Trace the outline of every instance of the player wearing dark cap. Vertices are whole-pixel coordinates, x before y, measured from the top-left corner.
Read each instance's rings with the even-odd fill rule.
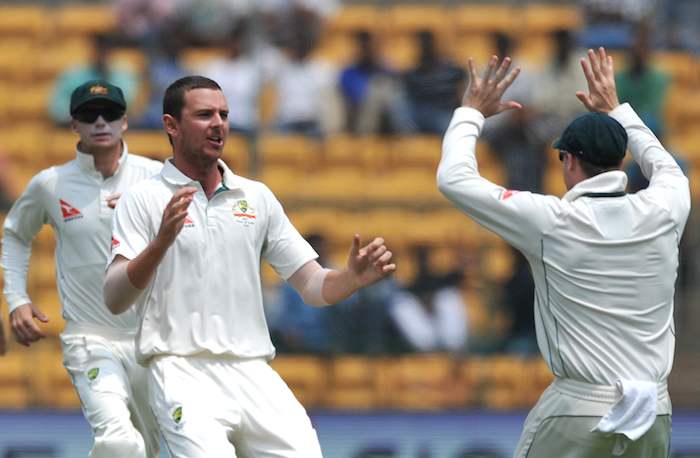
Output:
[[[136,362],[133,346],[138,318],[133,310],[117,317],[111,314],[105,306],[102,293],[104,271],[110,250],[111,222],[114,206],[119,195],[134,184],[158,172],[163,164],[130,153],[122,137],[127,128],[126,103],[121,89],[104,80],[87,81],[73,91],[70,102],[71,128],[79,137],[75,159],[64,164],[44,169],[32,179],[5,219],[2,249],[2,266],[4,270],[4,292],[9,305],[12,332],[19,343],[28,346],[46,336],[41,324],[50,320],[29,297],[25,288],[32,241],[44,224],[51,224],[57,243],[55,258],[58,288],[66,324],[61,339],[65,366],[73,380],[85,417],[94,433],[94,445],[90,453],[91,458],[154,458],[159,453],[159,435],[157,425],[148,407],[144,369]]]
[[[502,101],[503,94],[517,76],[517,69],[509,73],[510,59],[492,58],[482,78],[478,77],[470,60],[470,85],[445,134],[442,157],[438,170],[438,185],[442,193],[474,220],[493,231],[523,253],[529,262],[536,285],[534,303],[538,348],[556,378],[527,417],[515,458],[597,458],[604,457],[667,458],[671,432],[671,405],[666,382],[672,366],[674,348],[673,299],[678,260],[678,246],[690,209],[689,182],[677,164],[627,103],[620,105],[615,86],[612,58],[601,48],[581,61],[589,91],[575,94],[591,113],[573,120],[553,146],[558,149],[567,193],[561,198],[505,189],[479,176],[474,148],[486,117],[521,106],[515,101]],[[620,168],[627,146],[650,183],[648,188],[634,194],[625,194],[627,178]]]

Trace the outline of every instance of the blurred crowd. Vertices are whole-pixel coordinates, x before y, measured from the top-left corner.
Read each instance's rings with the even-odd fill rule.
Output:
[[[66,70],[56,81],[48,109],[54,124],[64,127],[69,122],[68,103],[72,89],[88,79],[105,78],[123,89],[130,107],[141,107],[129,115],[131,128],[161,129],[162,93],[172,81],[187,74],[202,74],[220,83],[231,108],[229,119],[231,131],[253,138],[263,131],[301,134],[319,139],[339,133],[358,135],[442,135],[469,81],[463,63],[452,61],[432,30],[418,30],[413,37],[418,56],[413,66],[399,70],[382,57],[380,38],[367,29],[354,32],[355,57],[342,67],[315,55],[326,19],[340,7],[340,0],[219,0],[203,2],[194,0],[116,0],[119,33],[94,35],[91,61]],[[543,193],[548,149],[563,127],[585,110],[573,94],[586,86],[578,61],[584,46],[603,45],[626,52],[616,79],[621,100],[632,104],[645,122],[664,141],[664,109],[670,84],[670,78],[651,63],[650,55],[658,46],[700,52],[700,3],[695,0],[670,0],[657,10],[654,0],[584,0],[587,23],[580,33],[568,29],[555,30],[550,37],[553,52],[545,66],[517,61],[523,72],[505,98],[523,102],[524,109],[495,116],[486,123],[482,138],[502,163],[508,188]],[[367,353],[502,351],[530,354],[536,352],[532,300],[534,288],[528,266],[521,254],[513,253],[513,270],[498,289],[496,301],[503,306],[510,323],[499,341],[485,347],[470,335],[469,305],[462,294],[465,276],[463,267],[436,276],[426,263],[430,247],[416,246],[409,251],[417,268],[414,278],[406,284],[390,279],[364,290],[336,307],[320,309],[305,305],[291,287],[283,283],[268,290],[266,307],[271,334],[279,352],[330,353]],[[145,75],[107,61],[111,48],[136,47],[147,53]],[[11,182],[9,167],[0,162],[0,211],[7,211],[18,189]],[[491,37],[493,54],[518,56],[517,37],[500,32]],[[194,48],[226,50],[186,66],[183,51]],[[681,256],[680,295],[693,277],[693,255]],[[306,234],[326,265],[327,248],[323,234]],[[632,165],[628,170],[632,192],[646,186],[640,171]],[[274,114],[263,113],[265,88],[272,88]],[[692,234],[685,237],[684,248],[691,254],[696,244]],[[681,151],[672,151],[687,170]],[[692,214],[687,234],[694,228]]]

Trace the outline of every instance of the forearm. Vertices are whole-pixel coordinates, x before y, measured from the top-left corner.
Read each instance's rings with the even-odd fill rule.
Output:
[[[110,311],[115,314],[120,314],[127,310],[137,299],[150,282],[167,249],[160,244],[157,239],[152,242],[137,256],[130,261],[122,256],[117,256],[107,270],[103,286],[103,291],[105,303]]]
[[[346,299],[362,287],[357,282],[357,277],[348,269],[340,270],[329,270],[325,276],[322,288],[323,299],[329,304],[334,304]]]
[[[129,262],[127,259],[120,257],[111,264],[106,271],[103,286],[104,301],[110,311],[115,314],[119,314],[125,311],[136,301],[143,290],[135,287],[128,278],[127,269]]]
[[[465,181],[474,178],[480,178],[475,155],[476,143],[484,122],[484,117],[478,111],[467,108],[459,108],[455,112],[443,140],[442,155],[437,172],[437,181],[440,191],[451,200],[455,201],[453,191],[456,186],[463,185]],[[455,202],[458,206],[461,202]]]
[[[639,165],[646,178],[651,179],[655,172],[670,172],[677,175],[682,175],[682,172],[676,162],[651,131],[643,122],[628,104],[622,104],[610,112],[610,116],[619,121],[627,131],[628,137],[629,148],[634,159]]]
[[[10,313],[18,307],[31,302],[30,298],[27,292],[27,277],[31,252],[31,243],[27,243],[18,237],[11,231],[6,228],[3,239],[2,248],[2,265],[4,272],[4,294],[8,303],[8,308]]]

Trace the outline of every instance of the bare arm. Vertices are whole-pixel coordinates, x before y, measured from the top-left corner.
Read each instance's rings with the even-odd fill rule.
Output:
[[[187,214],[187,209],[197,188],[185,187],[180,189],[175,193],[165,209],[158,233],[142,252],[133,259],[129,260],[122,256],[117,256],[108,268],[103,287],[105,302],[110,311],[115,314],[122,313],[128,309],[141,292],[147,287],[160,263],[182,228]]]
[[[336,303],[345,299],[361,288],[369,285],[385,277],[395,271],[396,265],[390,262],[392,254],[387,248],[382,238],[376,238],[366,246],[360,248],[360,237],[357,233],[354,237],[346,268],[338,270],[323,269],[315,260],[307,263],[298,270],[289,278],[289,282],[301,296],[305,303],[317,306],[321,306]]]

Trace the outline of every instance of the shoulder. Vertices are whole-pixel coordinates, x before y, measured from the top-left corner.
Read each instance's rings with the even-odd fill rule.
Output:
[[[137,155],[138,154],[129,153],[127,161],[129,167],[133,169],[142,170],[148,172],[152,174],[158,173],[163,167],[163,163],[146,157]]]
[[[66,163],[49,167],[42,170],[32,177],[27,188],[35,187],[48,189],[54,186],[60,177],[79,172],[79,171],[75,165],[75,161],[73,160]]]

